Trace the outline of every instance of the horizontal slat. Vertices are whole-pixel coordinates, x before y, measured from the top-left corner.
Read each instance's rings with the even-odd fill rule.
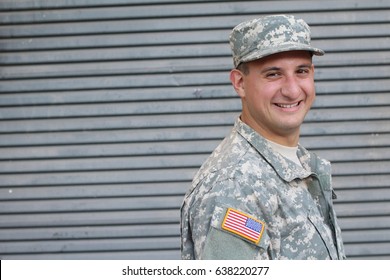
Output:
[[[44,159],[67,158],[121,156],[119,157],[142,155],[159,155],[164,154],[169,155],[176,155],[186,153],[208,153],[214,149],[220,141],[216,140],[200,140],[177,142],[157,142],[152,144],[148,143],[125,143],[98,145],[99,144],[83,145],[71,145],[57,146],[0,148],[0,160],[31,159]],[[305,137],[300,140],[304,146],[314,150],[316,149],[333,148],[371,147],[376,146],[376,147],[385,146],[389,143],[390,134],[381,134],[379,135],[362,135],[358,137],[344,136],[322,136]]]
[[[241,107],[241,103],[235,98],[231,98],[233,99],[215,100],[168,101],[164,102],[138,102],[126,103],[104,104],[88,104],[76,105],[24,107],[0,108],[0,119],[31,118],[51,118],[79,116],[129,115],[160,114],[168,114],[173,112],[178,113],[200,112],[225,111],[239,111]]]
[[[356,256],[363,257],[365,260],[365,256],[382,256],[380,255],[386,256],[386,260],[390,258],[389,250],[390,246],[390,242],[378,242],[376,243],[365,243],[347,244],[345,247],[346,252],[347,256],[354,257]]]
[[[181,168],[179,169],[164,169],[149,171],[151,170],[132,170],[110,171],[92,171],[88,172],[66,173],[31,174],[7,175],[0,175],[0,186],[9,188],[15,186],[42,186],[65,185],[90,184],[108,184],[129,183],[162,182],[170,182],[191,181],[197,170],[197,168]]]
[[[318,108],[333,107],[331,108],[344,107],[360,107],[379,106],[390,105],[390,93],[366,93],[362,94],[356,93],[354,94],[345,94],[327,95],[317,94],[315,102],[312,107],[313,109]]]
[[[171,250],[180,248],[180,243],[178,237],[160,237],[158,238],[128,238],[108,239],[86,240],[55,241],[49,240],[45,240],[41,242],[37,241],[21,242],[0,242],[0,250],[4,256],[8,253],[48,253],[73,252],[116,251],[114,250],[123,251],[129,251],[169,249]]]
[[[372,217],[344,217],[339,219],[339,223],[341,228],[345,231],[350,230],[348,231],[357,230],[368,230],[385,229],[389,229],[390,227],[390,217],[388,216],[380,216],[374,217],[376,216]],[[336,207],[337,209],[337,204]]]
[[[102,62],[96,63],[74,64],[69,63],[60,65],[56,64],[23,66],[9,66],[4,68],[0,73],[0,78],[7,79],[21,79],[79,77],[122,75],[141,74],[147,74],[176,73],[192,71],[224,71],[228,74],[231,64],[231,59],[219,58],[203,58],[201,59],[193,59],[189,60],[185,59],[176,61],[151,61],[142,63],[145,68],[140,68],[138,63],[120,62]],[[325,80],[356,79],[381,79],[390,77],[388,66],[374,65],[373,66],[339,67],[337,68],[329,67],[317,69],[316,74],[317,81]],[[187,73],[188,77],[194,75],[194,73]],[[142,76],[137,77],[142,79]]]
[[[64,199],[118,197],[130,197],[166,195],[183,195],[190,188],[190,181],[185,182],[176,182],[162,183],[158,182],[138,184],[118,184],[106,185],[102,184],[94,185],[82,185],[46,187],[38,186],[33,188],[27,187],[5,187],[0,189],[0,194],[1,200],[5,200],[46,199]],[[336,190],[338,197],[337,202],[351,200],[347,190],[351,190],[352,195],[360,194],[368,192],[369,196],[358,197],[357,199],[366,199],[371,196],[375,197],[378,200],[383,199],[387,196],[380,196],[383,190],[387,192],[386,188],[389,177],[388,173],[383,175],[352,176],[333,176],[333,186]]]
[[[120,170],[127,169],[131,170],[144,169],[169,168],[191,167],[198,166],[203,162],[217,145],[220,142],[217,140],[206,146],[210,149],[201,154],[193,154],[191,150],[186,154],[166,155],[157,155],[153,154],[146,156],[139,156],[92,158],[80,158],[84,155],[80,152],[78,158],[52,159],[28,160],[30,159],[20,160],[16,160],[0,161],[0,174],[38,173],[43,172],[47,173],[54,172],[61,172],[101,170]],[[334,165],[336,174],[340,173],[340,169],[347,169],[351,168],[344,163],[350,161],[353,167],[359,166],[364,170],[369,170],[375,168],[376,171],[384,170],[376,165],[384,165],[383,160],[390,160],[390,152],[388,148],[373,148],[333,150],[317,151],[319,155],[331,161]],[[174,142],[173,145],[179,145]],[[359,163],[357,161],[365,161]],[[382,161],[377,163],[374,161]]]
[[[149,129],[145,127],[144,129],[134,129],[116,130],[109,127],[101,127],[107,130],[90,131],[36,132],[30,130],[28,134],[24,133],[13,133],[0,135],[0,146],[7,147],[25,146],[48,145],[79,144],[85,144],[120,143],[168,141],[208,140],[220,140],[226,136],[230,131],[233,125],[233,119],[232,123],[225,126],[216,126],[211,129],[204,127],[188,127],[164,128],[164,127]],[[301,140],[309,136],[341,135],[390,133],[390,127],[387,120],[380,120],[366,121],[365,120],[353,122],[333,122],[317,124],[318,123],[305,123],[302,128],[301,135]],[[12,132],[19,128],[14,126]],[[60,126],[56,128],[59,130],[64,127]],[[24,125],[30,122],[25,120]]]
[[[343,231],[343,239],[346,244],[351,243],[379,242],[389,242],[389,250],[390,248],[390,229],[385,229],[381,230],[379,229],[375,229],[374,230],[370,230],[348,231]]]
[[[46,51],[34,51],[34,55],[27,55],[27,52],[13,52],[12,50],[0,53],[0,62],[5,65],[10,64],[28,64],[51,63],[81,62],[100,61],[109,61],[126,60],[129,65],[131,61],[140,60],[144,63],[145,61],[155,59],[170,59],[173,64],[174,59],[179,59],[184,57],[189,58],[197,58],[218,56],[224,57],[227,62],[232,54],[227,42],[223,43],[212,43],[192,45],[180,45],[180,49],[175,45],[131,47],[101,48],[97,50],[83,49],[78,49],[70,50],[66,49]],[[232,59],[230,59],[229,67],[233,67]],[[0,47],[5,47],[5,45],[0,45]],[[367,54],[369,57],[374,55]]]
[[[221,57],[224,63],[218,66],[231,69],[233,67],[231,51],[226,41],[225,43],[186,45],[182,45],[178,49],[176,45],[141,47],[132,47],[100,48],[94,51],[87,49],[62,50],[42,51],[35,51],[34,55],[30,55],[26,52],[4,52],[0,53],[0,63],[5,66],[9,65],[28,64],[61,63],[68,63],[72,62],[77,63],[83,62],[87,63],[93,61],[127,61],[130,66],[130,61],[141,60],[143,64],[150,60],[162,60],[167,59],[173,66],[183,60],[183,57],[201,59],[207,57]],[[383,51],[375,51],[371,50],[370,52],[365,51],[361,52],[357,51],[344,52],[338,53],[334,52],[328,53],[323,57],[314,59],[316,67],[327,66],[335,66],[342,65],[344,66],[382,64],[388,64],[390,59],[387,50]]]
[[[63,9],[55,10],[45,9],[42,11],[10,11],[1,15],[1,23],[45,22],[68,21],[76,20],[83,21],[110,19],[114,18],[117,19],[134,17],[135,18],[173,17],[180,16],[184,17],[208,15],[209,16],[229,14],[245,14],[268,13],[284,11],[295,11],[299,6],[301,11],[315,11],[328,9],[332,10],[332,22],[336,22],[343,21],[343,17],[336,17],[337,9],[343,10],[338,13],[346,15],[344,10],[359,7],[363,10],[365,7],[376,8],[387,8],[390,6],[385,2],[375,2],[371,6],[355,1],[346,1],[329,5],[319,1],[313,1],[309,2],[303,1],[296,1],[292,4],[288,1],[273,1],[271,6],[269,1],[264,1],[259,3],[250,1],[239,2],[241,3],[231,3],[227,6],[220,3],[184,4],[180,4],[164,5],[162,9],[160,5],[134,6],[127,6],[94,8],[78,9],[80,12],[74,13],[73,9]],[[372,17],[356,9],[355,13],[362,13],[358,20],[373,22],[377,17]]]
[[[59,0],[52,2],[48,2],[45,0],[37,0],[32,3],[23,1],[7,0],[3,0],[0,5],[0,10],[23,10],[27,9],[29,10],[40,9],[63,8],[71,8],[94,7],[119,6],[129,4],[129,0],[80,0],[76,2],[70,2],[66,0]],[[130,4],[134,5],[145,4],[143,5],[158,4],[165,4],[193,2],[193,0],[131,0]],[[197,0],[197,2],[209,2],[209,0]]]
[[[317,109],[319,110],[311,109],[307,116],[306,120],[311,122],[314,121],[318,122],[325,121],[344,121],[348,120],[355,121],[359,120],[382,119],[389,119],[390,115],[389,106],[379,106],[377,107],[372,107],[350,108],[341,108]]]
[[[106,184],[130,183],[151,182],[168,182],[191,181],[197,169],[203,161],[198,161],[198,165],[190,166],[183,166],[183,168],[177,168],[150,170],[102,170],[71,172],[31,173],[23,173],[16,176],[13,174],[0,175],[0,186],[9,188],[21,186],[30,186],[43,185],[47,186],[54,185],[77,184],[95,184],[99,183]],[[339,163],[333,163],[333,173],[335,176],[340,175],[347,176],[366,174],[373,174],[383,175],[388,173],[390,163],[386,161],[371,163],[367,162]]]
[[[140,116],[134,116],[83,118],[50,119],[32,120],[4,121],[0,124],[0,133],[37,132],[52,132],[61,131],[65,133],[69,131],[81,131],[96,130],[101,131],[107,129],[138,129],[143,128],[147,129],[158,128],[176,128],[185,126],[190,127],[196,127],[201,131],[205,131],[205,128],[217,125],[231,127],[238,116],[240,112],[220,112],[216,113],[190,114],[179,115],[173,114],[169,115],[151,116],[146,115]],[[339,120],[336,122],[330,122],[312,123],[308,122],[303,125],[303,131],[313,131],[307,135],[317,135],[340,134],[344,126],[347,134],[360,133],[368,133],[376,137],[378,133],[384,133],[389,132],[389,128],[386,124],[386,120],[365,120],[349,120],[345,121]],[[361,123],[366,123],[368,126],[357,126]],[[3,141],[1,136],[0,143],[8,143]],[[312,147],[322,147],[314,145],[311,144]],[[379,130],[374,129],[379,126]],[[371,137],[370,139],[375,139],[375,137]],[[305,143],[310,140],[304,140]]]
[[[188,17],[184,18],[180,17],[155,19],[151,18],[147,19],[121,19],[109,20],[89,21],[81,23],[68,21],[64,22],[47,24],[43,23],[10,25],[4,25],[0,27],[0,37],[23,37],[48,36],[90,34],[147,32],[187,30],[196,30],[219,29],[229,27],[233,27],[236,23],[244,21],[251,17],[255,17],[259,15],[227,15],[229,16],[207,17]],[[293,13],[298,17],[304,18],[312,27],[312,33],[318,37],[364,37],[383,36],[387,34],[383,32],[388,29],[388,23],[382,23],[388,19],[388,15],[383,11],[371,11],[371,22],[367,22],[366,13],[354,11],[335,12],[329,13],[325,12],[319,13],[314,16],[310,13]],[[332,25],[323,25],[325,21],[339,22],[336,26]],[[356,24],[354,17],[361,15],[360,24]]]
[[[164,168],[176,168],[197,166],[207,158],[208,154],[204,155],[191,154],[189,155],[174,155],[152,156],[126,157],[92,158],[86,158],[58,160],[47,160],[49,159],[27,161],[29,160],[17,161],[12,161],[0,162],[0,174],[12,173],[15,174],[20,173],[43,172],[47,173],[54,172],[60,172],[100,170],[147,169]],[[217,143],[213,146],[216,147]]]
[[[345,148],[362,147],[360,148],[369,147],[374,147],[387,146],[390,136],[389,134],[373,134],[369,135],[359,135],[359,137],[346,135],[342,136],[322,136],[305,137],[301,138],[301,143],[305,147],[312,150],[328,148]]]
[[[372,255],[354,256],[348,256],[347,259],[350,260],[372,261],[379,261],[383,260],[384,261],[390,259],[390,254],[386,254],[382,255]]]
[[[35,0],[34,2],[30,2],[10,0],[3,0],[0,4],[0,10],[12,10],[39,9],[62,8],[72,8],[93,7],[118,6],[126,4],[129,5],[129,0],[80,0],[76,2],[70,2],[66,0],[58,0],[53,2],[44,0]],[[157,4],[178,3],[193,2],[193,0],[131,0],[130,4],[134,5],[145,4],[143,5]],[[209,2],[209,0],[197,0],[197,2]]]
[[[372,188],[368,188],[366,189],[360,189],[338,190],[337,193],[337,197],[338,195],[337,203],[360,202],[390,201],[390,188],[382,188],[378,189]]]
[[[375,147],[370,148],[366,148],[350,149],[345,148],[340,151],[340,149],[330,150],[332,149],[322,150],[318,151],[312,150],[312,152],[316,152],[318,154],[322,157],[327,159],[334,163],[337,162],[343,162],[350,161],[354,162],[361,161],[367,161],[386,160],[390,160],[390,151],[388,147],[379,148]]]
[[[231,99],[188,100],[157,102],[139,102],[123,103],[91,104],[47,106],[32,106],[0,108],[0,120],[24,119],[51,118],[102,116],[129,115],[142,115],[180,113],[187,114],[191,113],[224,112],[235,112],[239,113],[241,109],[241,102],[236,98],[229,98]],[[325,108],[329,106],[326,102],[323,109],[321,106],[315,107],[308,113],[306,121],[326,121],[355,120],[386,119],[390,118],[389,110],[385,103],[380,106],[373,107],[342,108],[337,108],[337,106],[330,108]],[[390,104],[390,94],[386,95],[381,95],[381,100]],[[374,97],[373,103],[380,103],[380,100],[376,101]],[[338,100],[342,101],[343,98],[335,98],[336,102]],[[358,98],[351,102],[359,103]],[[341,104],[340,106],[346,107],[348,104]],[[360,101],[363,102],[364,96]],[[344,101],[348,98],[344,97]],[[367,100],[371,99],[367,96]]]
[[[51,200],[29,201],[5,201],[0,203],[0,213],[22,213],[26,212],[33,213],[58,212],[71,212],[94,211],[108,211],[131,210],[171,209],[175,208],[179,209],[183,199],[182,195],[177,196],[164,196],[164,198],[158,197],[143,197],[115,198],[95,199],[94,198],[88,199],[63,199]]]
[[[380,202],[362,203],[356,202],[358,203],[347,203],[337,204],[337,213],[340,218],[348,217],[367,216],[365,217],[372,216],[385,216],[383,215],[390,216],[390,204],[387,200],[387,202]]]
[[[122,225],[137,224],[141,225],[148,224],[178,223],[180,219],[180,211],[177,209],[158,209],[160,210],[116,211],[82,212],[58,213],[44,213],[34,214],[26,212],[25,213],[0,215],[0,228],[24,228],[47,227],[49,224],[51,227],[76,226],[95,226],[99,225],[103,226],[112,225]]]
[[[145,128],[172,127],[195,126],[204,125],[202,126],[232,125],[239,114],[238,112],[219,112],[217,113],[187,114],[182,115],[176,114],[162,115],[156,116],[152,115],[132,116],[111,117],[107,116],[103,117],[79,118],[55,119],[29,120],[10,121],[2,122],[0,128],[0,132],[4,132],[11,133],[13,132],[54,131],[94,130],[95,129],[100,130],[109,128],[114,129]]]
[[[227,75],[231,64],[231,59],[221,58],[204,58],[173,60],[154,60],[142,62],[143,66],[141,69],[138,62],[132,61],[102,62],[92,62],[81,64],[55,64],[23,66],[9,66],[4,68],[0,73],[0,78],[7,79],[20,79],[40,78],[45,77],[49,78],[66,77],[76,77],[123,75],[135,74],[139,75],[141,74],[176,73],[193,71],[217,71],[226,70]],[[191,73],[187,75],[193,75]]]
[[[100,103],[133,102],[152,101],[157,104],[162,101],[177,100],[179,99],[183,101],[188,100],[208,99],[221,98],[231,98],[239,100],[231,85],[228,84],[224,85],[217,85],[211,86],[202,85],[198,87],[163,88],[129,89],[118,89],[90,91],[86,90],[80,91],[58,92],[26,93],[17,93],[8,94],[4,93],[0,95],[0,103],[2,107],[11,106],[48,105],[56,105],[65,104],[70,105],[73,103],[81,104]],[[375,93],[375,86],[371,90],[364,93],[363,89],[352,94],[345,93],[341,93],[334,95],[325,95],[320,91],[326,86],[327,82],[316,82],[320,88],[317,91],[317,97],[314,106],[315,108],[324,107],[335,107],[362,106],[383,105],[389,103],[389,94],[385,92]]]
[[[365,188],[379,188],[388,187],[388,183],[390,179],[390,174],[364,174],[366,175],[343,176],[334,176],[333,179],[334,186],[337,188],[351,189],[356,188],[364,189]]]
[[[332,52],[344,52],[367,51],[379,51],[386,50],[386,44],[388,44],[388,39],[384,37],[379,37],[377,38],[357,39],[353,38],[338,39],[334,39],[330,40],[330,39],[313,40],[313,45],[314,45],[324,50],[329,53]],[[372,41],[376,41],[376,45],[372,45]],[[355,43],[358,40],[359,44]]]
[[[193,87],[193,92],[197,92],[196,89],[205,86],[226,85],[230,85],[227,71],[214,72],[213,75],[204,75],[204,73],[193,73],[190,75],[186,73],[159,74],[151,75],[126,75],[94,77],[74,77],[45,79],[3,80],[0,91],[5,93],[10,92],[21,92],[30,91],[34,92],[60,90],[58,91],[69,90],[108,89],[138,88],[169,87]],[[338,92],[347,93],[356,92],[360,93],[364,92],[383,91],[387,90],[390,82],[386,79],[376,79],[375,84],[369,83],[365,80],[335,80],[323,81],[319,80],[317,83],[317,91],[320,93],[333,93]],[[388,75],[386,71],[381,77]]]
[[[375,174],[388,174],[390,169],[390,161],[386,160],[388,161],[376,161],[358,162],[338,163],[334,163],[332,164],[333,174],[336,175],[352,175]]]
[[[38,159],[41,158],[47,160],[51,158],[68,158],[95,157],[121,156],[119,157],[142,155],[148,156],[152,155],[167,154],[176,155],[184,153],[206,153],[211,151],[217,146],[219,141],[206,141],[201,141],[196,141],[172,142],[142,143],[132,143],[100,145],[86,145],[54,146],[32,147],[2,148],[0,150],[0,159],[5,160],[10,160],[32,158]]]
[[[168,141],[205,140],[216,139],[222,139],[230,132],[232,125],[228,126],[220,126],[209,129],[202,127],[163,128],[145,129],[110,130],[108,127],[106,131],[62,132],[36,133],[32,132],[28,134],[8,134],[0,135],[0,146],[23,146],[46,145],[73,144],[115,143],[119,143]]]
[[[172,44],[183,44],[204,43],[208,44],[213,43],[226,43],[230,30],[220,31],[217,32],[213,30],[204,30],[200,31],[182,31],[170,32],[168,37],[166,33],[148,33],[120,34],[87,35],[56,37],[40,37],[32,39],[28,38],[13,38],[1,39],[0,50],[3,51],[13,51],[30,50],[28,51],[43,50],[70,49],[89,48],[93,49],[103,47],[119,47],[154,46]]]
[[[135,238],[166,237],[170,236],[179,238],[180,232],[180,228],[179,224],[157,224],[153,225],[127,225],[111,226],[77,227],[61,227],[57,228],[53,227],[45,228],[30,228],[27,232],[24,228],[18,229],[0,229],[0,241],[16,241],[39,240],[47,240],[51,239],[58,240],[92,239],[99,238]]]
[[[207,44],[224,43],[228,48],[228,40],[231,28],[222,30],[200,30],[164,32],[121,34],[78,35],[59,37],[16,38],[8,38],[0,40],[0,51],[18,51],[27,50],[31,51],[48,50],[90,48],[92,49],[106,47],[128,47],[151,46],[199,44]],[[388,42],[387,37],[379,37],[375,38],[376,45],[371,44],[374,38],[359,38],[359,45],[356,44],[356,38],[316,38],[316,34],[313,34],[313,45],[317,45],[325,50],[330,52],[339,51],[387,50]]]
[[[168,87],[191,86],[196,87],[195,89],[201,85],[212,85],[227,84],[229,80],[227,72],[217,72],[212,75],[204,75],[204,73],[194,73],[190,75],[186,73],[159,74],[147,76],[127,75],[120,76],[82,77],[43,79],[31,79],[20,81],[22,80],[3,80],[1,87],[1,91],[6,92],[60,90],[80,90],[98,88],[102,89],[129,88],[162,87]]]
[[[386,260],[390,259],[390,254],[376,255],[372,254],[374,255],[352,256],[348,255],[347,258],[349,260],[370,260],[375,261]]]
[[[327,49],[327,52],[324,57],[314,57],[313,61],[317,69],[321,67],[332,66],[359,66],[376,64],[377,65],[388,64],[390,60],[388,51],[376,51],[374,50],[358,52],[360,51],[336,52],[328,52],[331,49]]]
[[[76,2],[69,2],[65,0],[60,0],[53,2],[48,2],[45,0],[37,0],[32,3],[8,0],[3,0],[0,5],[1,10],[35,9],[66,8],[77,8],[89,6],[97,7],[102,6],[119,6],[125,4],[129,4],[129,0],[80,0]],[[351,7],[352,4],[355,9],[364,9],[376,7],[387,7],[387,3],[382,1],[369,3],[352,0],[345,0],[347,1],[340,2],[336,1],[330,5],[321,5],[318,1],[316,6],[317,8],[321,7],[321,10],[343,9]],[[187,3],[185,2],[193,3],[193,0],[132,0],[130,4],[137,5],[142,4],[147,5],[156,4],[160,4]],[[309,5],[303,5],[303,8],[310,9],[311,5],[307,3]],[[210,0],[198,0],[195,2],[210,2]],[[288,1],[278,1],[286,4],[292,4]],[[273,5],[267,5],[268,9],[273,9]],[[296,1],[300,6],[302,5],[302,1]],[[242,1],[246,5],[248,1]],[[295,4],[290,7],[296,8]],[[277,1],[272,1],[272,3],[279,2]],[[320,0],[314,0],[313,3]]]
[[[94,198],[134,196],[134,197],[141,196],[172,195],[183,195],[188,189],[190,185],[189,181],[185,182],[178,182],[160,183],[158,182],[138,184],[92,185],[59,186],[51,187],[36,187],[32,188],[26,187],[18,187],[0,188],[0,194],[1,200],[41,199],[55,199],[90,198]],[[351,200],[347,190],[351,190],[352,194],[356,193],[360,194],[374,192],[367,197],[374,196],[378,199],[384,198],[385,196],[381,197],[381,193],[387,186],[390,175],[386,174],[382,175],[339,176],[333,175],[333,185],[339,198],[335,202]],[[366,199],[365,195],[357,199]]]
[[[366,66],[360,67],[361,66],[351,67],[334,68],[330,67],[320,69],[315,73],[317,81],[326,80],[336,80],[343,79],[347,80],[356,79],[379,79],[390,76],[389,66],[384,66],[376,65],[374,66]],[[365,73],[365,71],[377,71],[381,73],[375,73],[375,75],[371,74]]]
[[[68,104],[76,103],[80,104],[85,103],[99,103],[133,101],[150,101],[159,102],[157,101],[198,99],[236,97],[236,95],[230,85],[219,85],[209,86],[203,85],[200,87],[188,87],[154,88],[132,89],[112,89],[104,90],[104,89],[72,91],[35,92],[13,93],[9,94],[3,93],[0,96],[0,101],[3,106],[11,105],[27,105]]]
[[[43,254],[12,254],[2,255],[2,259],[4,260],[8,259],[13,260],[76,260],[141,260],[175,260],[180,259],[180,249],[169,249],[171,250],[139,251],[119,251],[97,252],[74,252],[70,253],[64,252],[59,252]]]
[[[27,187],[5,188],[0,188],[0,195],[1,201],[8,200],[21,200],[44,199],[57,199],[98,198],[133,197],[147,196],[184,195],[191,184],[188,182],[172,182],[166,183],[152,182],[154,183],[134,184],[117,184],[105,185],[101,184],[95,185],[75,185],[71,186],[39,187],[39,186],[32,188]]]

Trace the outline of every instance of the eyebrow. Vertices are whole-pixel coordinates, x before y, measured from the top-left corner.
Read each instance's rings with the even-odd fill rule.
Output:
[[[313,64],[311,63],[309,64],[303,64],[298,66],[297,68],[308,68],[312,67]]]
[[[272,71],[281,71],[282,69],[282,68],[274,66],[270,66],[272,67],[268,67],[262,70],[261,69],[261,73],[264,73]],[[302,64],[296,67],[297,69],[304,68],[311,68],[312,64]]]
[[[278,67],[268,67],[260,71],[260,74],[264,74],[268,72],[279,71],[282,69]]]

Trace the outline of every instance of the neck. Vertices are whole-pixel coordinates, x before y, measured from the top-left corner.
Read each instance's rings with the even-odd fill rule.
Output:
[[[266,139],[273,142],[277,143],[277,144],[289,147],[294,147],[298,146],[300,131],[300,129],[298,128],[291,131],[287,131],[280,133],[276,133],[265,128],[260,124],[250,118],[246,118],[244,114],[242,114],[240,118],[245,123],[249,126]]]

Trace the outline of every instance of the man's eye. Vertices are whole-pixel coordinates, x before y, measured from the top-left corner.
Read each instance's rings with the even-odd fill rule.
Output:
[[[301,74],[305,74],[309,73],[309,70],[305,68],[301,69],[298,69],[297,73]]]
[[[276,72],[270,72],[269,74],[268,72],[266,76],[269,78],[277,77],[281,75],[280,74]]]

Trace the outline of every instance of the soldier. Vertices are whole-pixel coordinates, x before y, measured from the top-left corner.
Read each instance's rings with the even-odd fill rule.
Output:
[[[194,178],[192,185],[185,197],[181,210],[181,247],[183,259],[345,259],[345,254],[341,234],[332,202],[336,197],[331,184],[330,163],[307,150],[298,143],[301,125],[315,98],[313,55],[321,56],[325,52],[310,45],[310,28],[303,20],[287,15],[274,15],[263,17],[242,23],[235,27],[230,36],[230,40],[235,68],[230,72],[230,79],[234,88],[241,99],[242,111],[231,132],[222,142],[202,166]]]

